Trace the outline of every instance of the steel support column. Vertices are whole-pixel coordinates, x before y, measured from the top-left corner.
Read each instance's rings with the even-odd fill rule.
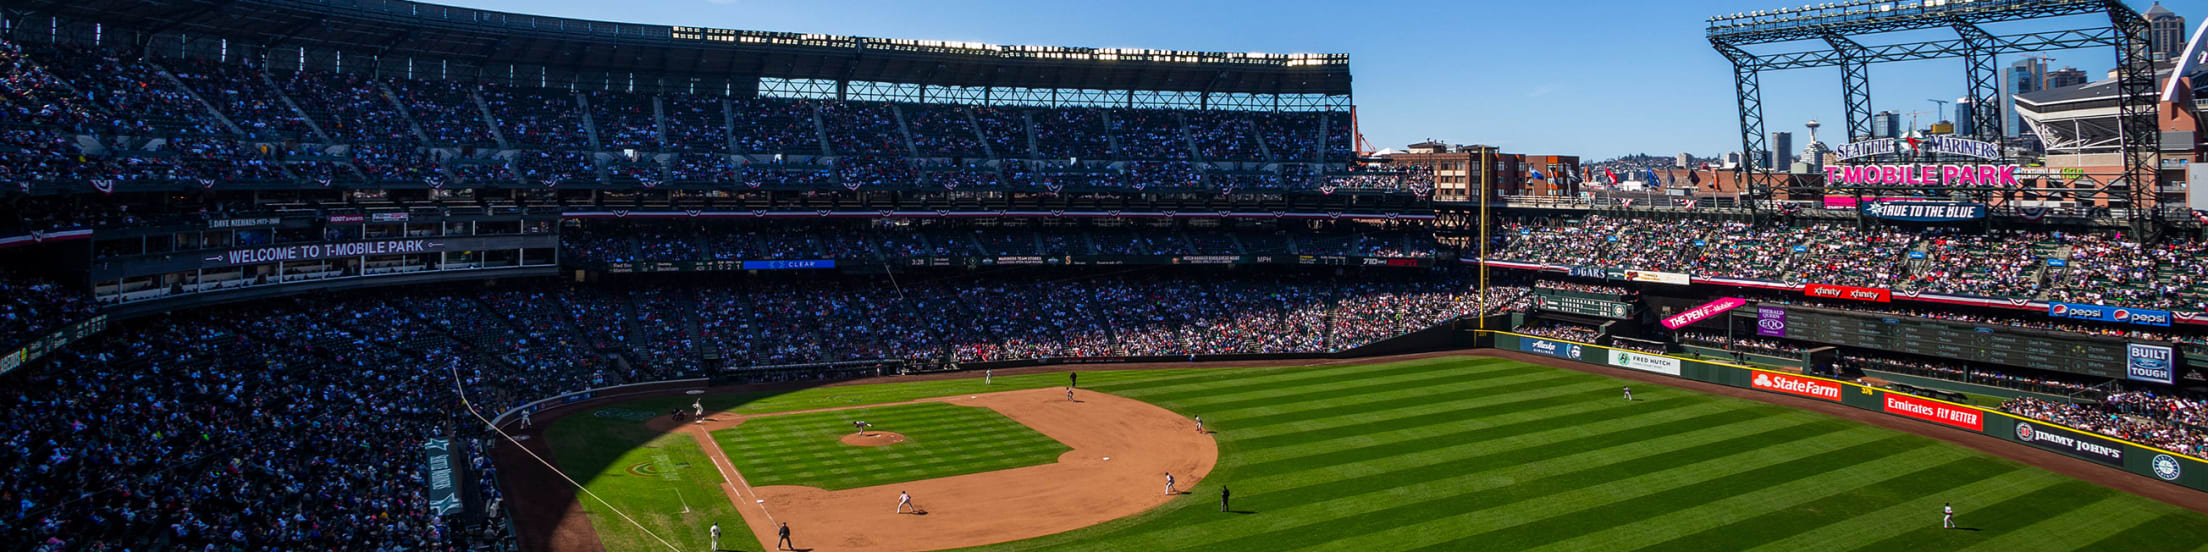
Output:
[[[1753,214],[1759,210],[1758,194],[1769,193],[1769,187],[1765,185],[1766,175],[1758,159],[1767,147],[1760,95],[1759,72],[1751,66],[1758,62],[1757,57],[1729,44],[1714,41],[1712,45],[1735,65],[1736,100],[1741,131],[1742,159],[1737,171],[1737,182],[1742,185],[1748,208]]]
[[[1996,59],[1997,49],[2000,43],[1996,37],[1974,25],[1957,21],[1953,27],[1961,37],[1961,50],[1965,67],[1965,90],[1972,103],[1972,136],[1978,140],[1999,143],[2005,134],[2004,127],[2006,106],[2002,105]]]
[[[2159,199],[2159,161],[2160,155],[2155,70],[2148,51],[2149,27],[2143,17],[2119,0],[2107,0],[2108,15],[2116,32],[2116,81],[2118,101],[2118,122],[2123,160],[2122,193],[2128,197],[2127,211],[2134,231],[2151,240],[2159,238],[2163,223]]]
[[[1846,119],[1846,139],[1851,142],[1867,139],[1871,134],[1871,105],[1868,78],[1868,64],[1863,46],[1840,35],[1828,34],[1823,37],[1841,58],[1841,79]]]

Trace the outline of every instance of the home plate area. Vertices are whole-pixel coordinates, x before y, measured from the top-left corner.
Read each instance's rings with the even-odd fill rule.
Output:
[[[1192,420],[1147,403],[1096,392],[1083,392],[1079,402],[1068,401],[1063,390],[1048,388],[922,400],[903,404],[744,417],[719,416],[691,433],[709,452],[717,449],[727,463],[714,462],[732,484],[723,486],[765,548],[773,548],[778,523],[790,524],[799,548],[818,550],[922,551],[1000,543],[1063,532],[1136,514],[1172,499],[1163,492],[1165,474],[1172,473],[1182,489],[1192,487],[1213,468],[1219,451],[1211,436],[1195,432]],[[914,508],[899,508],[900,494],[910,494]]]

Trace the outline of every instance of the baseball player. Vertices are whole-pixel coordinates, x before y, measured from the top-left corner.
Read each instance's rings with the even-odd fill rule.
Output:
[[[1631,392],[1630,387],[1623,387],[1624,395],[1624,399],[1629,402],[1633,401],[1632,393]]]
[[[530,411],[524,411],[521,416],[521,430],[528,430],[532,426],[531,415]]]
[[[1176,488],[1176,481],[1173,475],[1168,472],[1165,475],[1166,484],[1165,491],[1165,495],[1172,495],[1177,493]]]
[[[1943,503],[1943,529],[1952,529],[1956,527],[1952,520],[1954,513],[1951,503]]]
[[[698,399],[693,401],[693,417],[694,423],[702,423],[702,399]]]
[[[989,385],[993,385],[993,369],[986,369],[985,372],[985,386]]]
[[[790,538],[790,531],[786,522],[781,524],[778,530],[778,534],[779,538],[777,546],[777,550],[794,550],[794,544]]]
[[[1074,392],[1073,387],[1069,386],[1066,390],[1066,397],[1069,402],[1074,401]]]
[[[711,526],[709,530],[713,552],[717,552],[721,549],[718,545],[718,540],[723,532],[716,521]]]
[[[1194,417],[1195,422],[1196,426],[1196,431],[1201,434],[1205,432],[1203,421],[1200,415]]]
[[[864,421],[855,421],[854,426],[860,436],[865,436],[867,431],[871,426],[870,424]]]
[[[911,508],[914,513],[918,512],[917,506],[912,505],[910,494],[901,490],[896,514],[904,514],[907,508]]]
[[[1069,372],[1069,389],[1077,386],[1077,372]]]
[[[1221,496],[1220,494],[1221,501],[1220,512],[1229,512],[1229,500],[1230,492],[1228,488],[1222,485]]]

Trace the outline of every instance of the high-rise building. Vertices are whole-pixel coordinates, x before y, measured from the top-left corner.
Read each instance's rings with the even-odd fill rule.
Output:
[[[1794,152],[1791,132],[1779,131],[1771,133],[1770,164],[1765,167],[1780,171],[1787,171],[1791,165]]]
[[[2186,44],[2185,27],[2185,19],[2156,2],[2152,7],[2143,14],[2149,25],[2149,56],[2156,61],[2164,61],[2179,56]]]
[[[1899,114],[1891,111],[1882,111],[1873,115],[1871,119],[1871,138],[1899,138],[1902,132],[1900,125]]]
[[[2002,72],[2003,120],[2003,137],[2019,137],[2025,127],[2023,120],[2014,107],[2014,95],[2039,91],[2045,81],[2045,65],[2043,59],[2027,58],[2016,61]]]
[[[1976,129],[1973,119],[1975,115],[1974,105],[1971,98],[1965,97],[1954,100],[1954,135],[1962,137],[1973,137]]]
[[[1684,168],[1689,166],[1692,161],[1692,156],[1687,153],[1678,153],[1675,159],[1675,166]]]
[[[2047,72],[2045,89],[2053,89],[2081,85],[2088,82],[2085,72],[2073,67],[2063,67],[2065,68]]]

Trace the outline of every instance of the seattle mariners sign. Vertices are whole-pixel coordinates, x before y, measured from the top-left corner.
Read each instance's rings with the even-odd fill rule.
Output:
[[[2182,474],[2181,463],[2168,454],[2157,454],[2151,462],[2152,471],[2156,477],[2168,481],[2177,481]]]
[[[2109,440],[2047,425],[2019,421],[2015,427],[2015,438],[2025,444],[2119,467],[2123,466],[2123,450],[2119,444]]]

